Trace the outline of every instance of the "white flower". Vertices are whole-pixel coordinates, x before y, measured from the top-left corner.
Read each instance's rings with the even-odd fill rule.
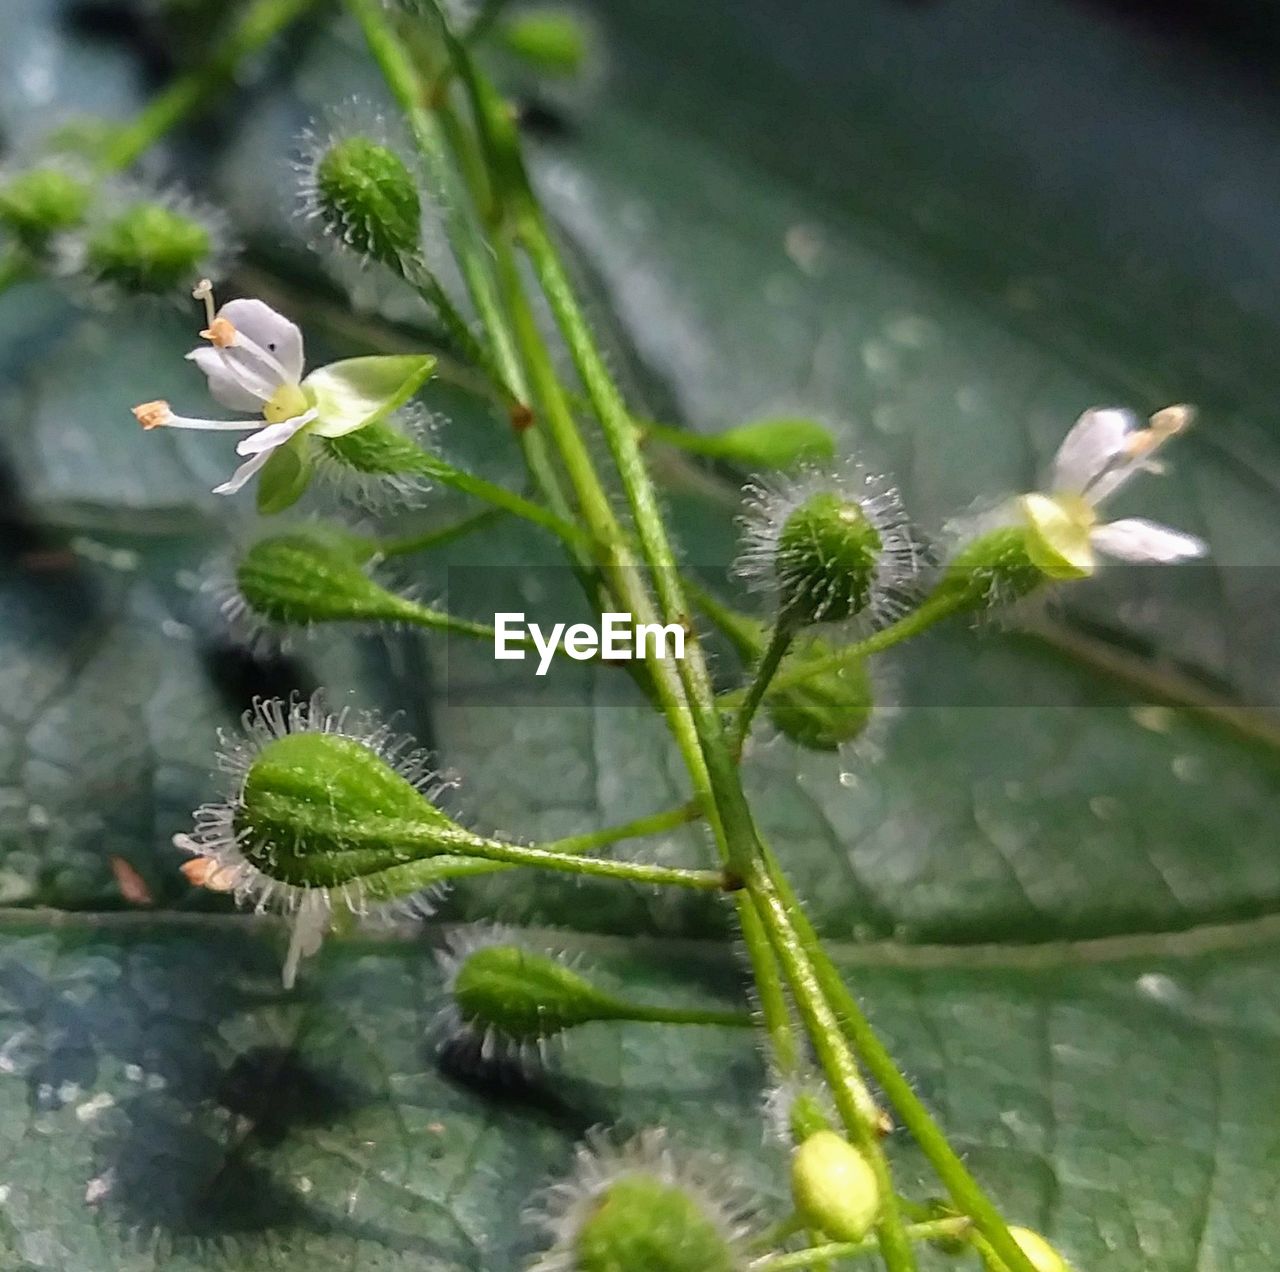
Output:
[[[1156,412],[1144,426],[1132,412],[1115,408],[1096,408],[1085,412],[1068,433],[1055,457],[1050,493],[1026,494],[1018,501],[1029,525],[1028,549],[1035,563],[1052,577],[1069,578],[1090,575],[1097,566],[1096,553],[1132,562],[1167,563],[1203,556],[1208,548],[1200,539],[1137,517],[1102,523],[1097,512],[1100,504],[1115,494],[1139,471],[1161,471],[1153,456],[1160,446],[1189,427],[1194,415],[1189,406],[1175,405]]]
[[[304,377],[303,335],[297,326],[258,299],[233,300],[215,311],[210,282],[203,279],[192,295],[206,305],[207,327],[199,333],[209,342],[185,355],[205,373],[212,398],[230,410],[257,415],[263,420],[219,420],[177,415],[164,400],[149,401],[132,409],[143,428],[171,427],[198,430],[250,432],[237,444],[237,453],[248,458],[214,493],[230,494],[239,490],[277,454],[307,432],[334,439],[381,420],[412,397],[434,367],[434,358],[424,355],[358,357],[322,366]]]

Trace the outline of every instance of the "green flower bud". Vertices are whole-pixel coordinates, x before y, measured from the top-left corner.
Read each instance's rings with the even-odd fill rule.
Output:
[[[570,12],[549,9],[523,12],[503,22],[497,34],[508,50],[531,64],[538,70],[555,75],[570,76],[578,73],[588,53],[588,33],[580,19]]]
[[[792,1193],[796,1210],[809,1227],[836,1241],[857,1242],[870,1231],[878,1216],[881,1200],[877,1178],[863,1155],[833,1131],[821,1130],[807,1138],[793,1153],[791,1168]]]
[[[288,625],[340,621],[414,621],[422,608],[379,585],[366,573],[366,566],[376,553],[376,543],[317,526],[263,538],[248,549],[235,569],[236,590],[253,616],[271,623]]]
[[[397,269],[404,260],[418,256],[420,244],[421,203],[418,188],[406,163],[393,149],[366,136],[355,135],[333,142],[315,158],[308,196],[329,232],[356,252]]]
[[[777,418],[742,424],[716,434],[695,434],[665,429],[658,435],[687,449],[754,470],[780,471],[794,468],[807,461],[828,461],[835,455],[834,439],[826,427],[816,421],[802,418]]]
[[[771,721],[780,732],[798,745],[810,750],[834,752],[859,738],[872,720],[875,705],[871,677],[866,662],[857,662],[836,671],[817,674],[795,685],[768,693],[765,698],[765,708]],[[833,651],[825,643],[813,642],[794,652],[786,665],[788,670],[802,666],[805,659],[822,657]]]
[[[190,281],[205,272],[204,266],[214,247],[213,237],[208,227],[191,215],[156,202],[138,201],[91,232],[85,247],[87,267],[98,277],[131,292],[162,293],[190,285]]]
[[[30,247],[41,247],[51,235],[72,229],[82,224],[93,194],[89,184],[63,167],[45,166],[30,169],[13,177],[0,186],[0,222]]]
[[[458,1019],[469,1032],[483,1036],[492,1033],[517,1047],[538,1043],[569,1028],[593,1021],[627,1018],[630,1014],[627,1006],[597,988],[582,975],[546,954],[527,949],[498,933],[498,940],[463,948],[448,959],[450,989]]]

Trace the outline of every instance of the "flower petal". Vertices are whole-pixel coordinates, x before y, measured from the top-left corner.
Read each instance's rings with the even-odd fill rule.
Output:
[[[254,455],[266,450],[272,450],[288,442],[304,427],[316,418],[316,411],[312,409],[288,420],[268,425],[237,443],[236,452],[241,455]]]
[[[236,493],[246,485],[256,473],[264,467],[274,452],[271,448],[254,456],[245,463],[239,466],[228,480],[213,489],[213,493],[228,495]]]
[[[302,377],[304,366],[304,350],[302,333],[296,325],[263,302],[256,299],[237,299],[224,304],[218,311],[218,317],[228,320],[237,330],[279,362],[289,382],[298,383]]]
[[[1090,485],[1125,452],[1129,435],[1141,425],[1139,419],[1129,410],[1108,407],[1090,409],[1082,414],[1064,439],[1055,456],[1052,484],[1053,493],[1085,494]]]
[[[1209,548],[1202,540],[1143,519],[1130,518],[1095,527],[1089,538],[1097,550],[1118,559],[1134,562],[1168,563],[1205,556]]]
[[[434,370],[436,359],[429,355],[390,355],[353,358],[330,364],[311,373],[303,383],[317,406],[318,416],[315,432],[324,437],[339,437],[382,419],[408,401]]]
[[[226,351],[210,346],[203,346],[190,352],[185,356],[197,365],[207,377],[210,394],[218,403],[231,410],[259,414],[271,391],[258,392],[258,388],[268,388],[260,375],[246,376]]]
[[[293,989],[299,964],[302,958],[313,956],[320,948],[330,923],[330,909],[327,898],[322,890],[311,890],[303,896],[291,918],[291,936],[282,975],[284,989]]]

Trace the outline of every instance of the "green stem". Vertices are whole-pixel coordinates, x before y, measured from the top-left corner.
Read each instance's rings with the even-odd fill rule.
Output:
[[[926,598],[917,608],[897,621],[866,638],[836,651],[830,655],[804,662],[801,666],[780,672],[773,681],[773,688],[779,691],[802,683],[813,677],[840,670],[869,656],[883,651],[919,634],[943,619],[971,607],[972,599],[960,590],[949,590]]]
[[[701,1025],[742,1028],[753,1028],[755,1023],[754,1017],[748,1012],[714,1011],[646,1006],[628,1003],[626,1019],[644,1023],[655,1023]]]
[[[221,89],[231,84],[236,70],[244,58],[258,51],[285,27],[312,7],[316,0],[256,0],[204,64],[180,76],[159,93],[136,118],[111,139],[98,159],[97,169],[104,174],[122,171],[134,162],[152,145]]]
[[[735,753],[740,753],[748,735],[753,718],[783,658],[792,645],[795,634],[795,627],[779,618],[775,624],[772,634],[748,687],[745,699],[737,714],[734,726],[732,746]]]
[[[813,1267],[829,1260],[855,1258],[874,1252],[877,1248],[875,1240],[866,1239],[858,1242],[844,1243],[830,1243],[761,1260],[752,1265],[752,1272],[786,1272]],[[970,1225],[966,1217],[933,1220],[906,1226],[903,1230],[910,1241],[920,1242],[964,1236]]]
[[[877,1036],[822,944],[775,861],[768,859],[769,875],[794,926],[797,942],[809,961],[825,1001],[831,1005],[837,1028],[844,1034],[935,1170],[957,1208],[970,1218],[1012,1272],[1035,1272],[1035,1268],[1010,1234],[1002,1215],[977,1182]]]
[[[502,519],[505,510],[490,507],[445,525],[418,534],[377,541],[377,554],[384,558],[408,555],[443,547],[472,533],[489,527]]]

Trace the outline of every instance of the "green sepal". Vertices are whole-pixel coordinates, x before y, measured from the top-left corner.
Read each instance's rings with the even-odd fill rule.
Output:
[[[319,414],[312,429],[319,436],[330,438],[340,437],[382,421],[412,398],[433,372],[437,359],[431,355],[372,355],[343,360],[319,368],[304,379],[303,386]]]
[[[256,493],[256,508],[261,515],[275,515],[294,505],[305,492],[309,484],[313,469],[307,436],[309,429],[303,429],[283,445],[275,449],[258,475]]]

